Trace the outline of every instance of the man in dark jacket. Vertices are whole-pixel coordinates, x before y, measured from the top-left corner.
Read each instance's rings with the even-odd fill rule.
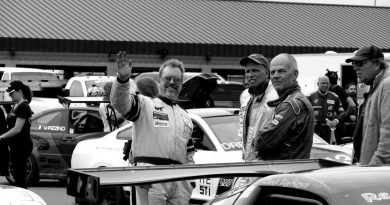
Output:
[[[335,130],[337,125],[344,120],[344,110],[341,102],[338,96],[334,93],[329,90],[329,80],[327,76],[320,76],[317,83],[318,90],[310,94],[308,98],[313,107],[314,111],[315,119],[315,133],[330,144],[335,144],[336,142],[334,138],[331,138],[331,130]]]
[[[302,159],[306,159],[310,157],[310,153],[312,146],[314,127],[314,116],[313,109],[309,101],[302,92],[297,82],[298,72],[297,63],[294,57],[289,54],[282,53],[278,55],[271,61],[270,70],[271,81],[280,98],[276,100],[268,102],[269,107],[275,107],[275,114],[272,121],[262,129],[259,132],[254,141],[254,145],[259,159],[264,160]]]

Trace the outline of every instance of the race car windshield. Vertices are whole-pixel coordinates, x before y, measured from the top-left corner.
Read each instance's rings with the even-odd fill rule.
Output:
[[[239,120],[239,116],[223,116],[219,117],[205,118],[204,119],[207,123],[213,132],[224,149],[226,151],[235,151],[242,150],[242,144],[240,139],[238,136]]]

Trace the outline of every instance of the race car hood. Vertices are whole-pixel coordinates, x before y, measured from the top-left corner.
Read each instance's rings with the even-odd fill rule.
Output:
[[[212,74],[204,74],[204,73],[195,76],[187,80],[183,84],[183,86],[179,96],[179,103],[182,107],[186,109],[193,108],[198,108],[209,107],[208,102],[211,98],[210,96],[211,94],[218,84],[218,79],[219,79],[216,75]]]

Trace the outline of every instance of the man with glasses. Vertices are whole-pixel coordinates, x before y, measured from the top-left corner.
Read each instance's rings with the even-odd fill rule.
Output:
[[[191,137],[193,125],[191,119],[186,111],[176,104],[178,97],[182,88],[184,71],[183,63],[175,59],[168,60],[162,64],[159,70],[158,95],[156,98],[151,98],[141,95],[129,95],[130,86],[129,82],[132,64],[125,52],[119,52],[117,56],[118,72],[117,80],[113,84],[111,96],[111,101],[114,108],[125,118],[133,122],[133,133],[132,152],[134,161],[137,166],[167,165],[174,164],[194,164],[193,157],[195,151]],[[182,181],[178,182],[171,182],[141,186],[137,186],[137,204],[188,204],[193,188],[189,181]]]
[[[358,124],[354,136],[354,161],[364,165],[377,166],[390,163],[390,80],[390,72],[388,66],[384,60],[384,56],[381,50],[377,46],[371,45],[360,48],[353,57],[346,59],[346,62],[352,64],[359,80],[363,83],[370,86],[370,89],[367,98],[362,106],[364,106],[359,118]]]

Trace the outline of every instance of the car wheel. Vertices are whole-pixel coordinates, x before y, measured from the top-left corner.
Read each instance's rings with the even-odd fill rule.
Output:
[[[39,172],[37,164],[33,156],[31,154],[27,160],[27,174],[26,179],[28,187],[29,186],[34,186],[38,184],[39,180]],[[13,174],[14,172],[13,168],[12,163],[10,163],[9,168],[9,176],[6,177],[7,181],[12,185],[15,185],[15,179]]]

